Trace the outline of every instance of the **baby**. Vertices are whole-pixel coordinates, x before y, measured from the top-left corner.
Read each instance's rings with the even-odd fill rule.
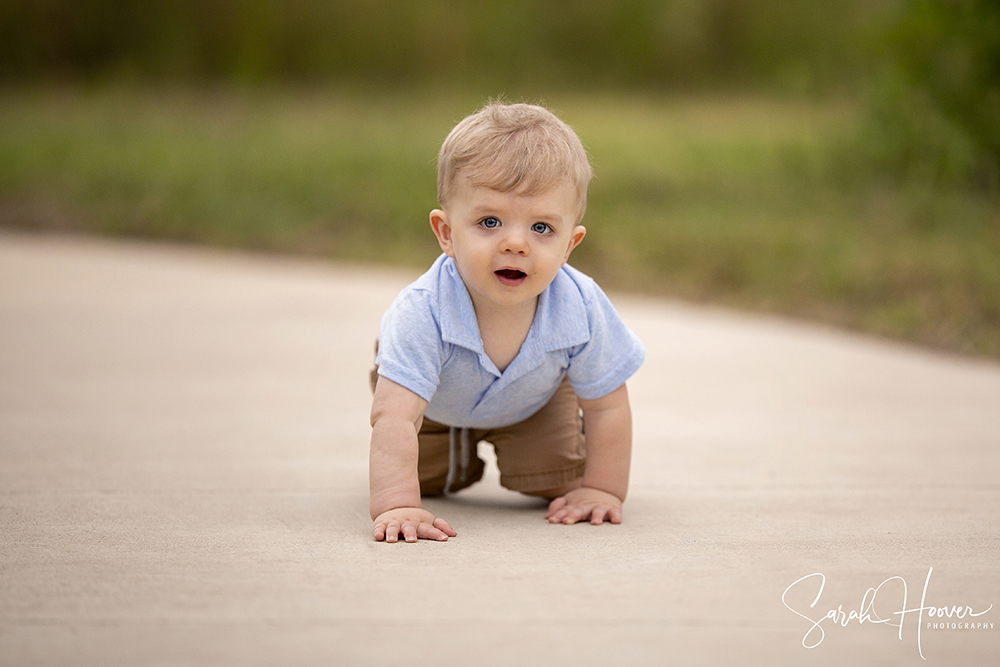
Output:
[[[479,481],[485,466],[473,450],[481,440],[493,444],[504,488],[551,500],[546,517],[550,523],[620,523],[628,485],[631,448],[631,413],[625,381],[643,364],[644,345],[622,322],[609,300],[591,278],[565,264],[574,248],[583,240],[587,230],[581,225],[591,171],[585,150],[574,132],[548,110],[535,105],[494,103],[459,122],[445,139],[438,157],[438,208],[430,212],[430,224],[443,252],[427,272],[401,292],[383,318],[378,344],[371,423],[370,506],[376,541],[446,540],[457,534],[447,521],[421,508],[422,495],[448,495]]]

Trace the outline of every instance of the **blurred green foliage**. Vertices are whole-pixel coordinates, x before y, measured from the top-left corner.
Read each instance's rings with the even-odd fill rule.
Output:
[[[360,81],[370,84],[488,82],[494,86],[536,84],[666,87],[717,84],[773,84],[798,88],[832,84],[858,74],[865,67],[860,29],[893,0],[702,0],[575,0],[467,2],[456,0],[412,0],[404,3],[357,0],[7,0],[0,4],[0,77],[10,80],[41,77],[213,79],[252,81]]]
[[[791,94],[851,95],[868,86],[870,111],[855,142],[846,147],[844,173],[872,177],[872,170],[898,179],[1000,189],[1000,3],[995,0],[771,0],[498,0],[486,3],[439,0],[376,2],[367,0],[8,0],[0,4],[0,82],[59,81],[266,85],[316,84],[371,89],[464,89],[516,99],[542,97],[554,90],[638,90],[649,92],[733,90]]]
[[[928,184],[1000,188],[1000,3],[995,0],[910,0],[903,4],[881,32],[880,54],[884,69],[872,83],[871,115],[863,138],[875,164],[896,175]]]

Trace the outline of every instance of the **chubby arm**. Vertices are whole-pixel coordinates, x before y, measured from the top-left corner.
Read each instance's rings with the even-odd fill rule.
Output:
[[[592,400],[580,400],[585,425],[587,445],[587,460],[581,486],[552,501],[546,516],[550,522],[572,524],[589,518],[591,523],[600,525],[605,519],[612,523],[621,523],[623,503],[627,493],[630,469],[632,432],[631,414],[626,385],[622,385],[604,397]]]
[[[418,434],[427,402],[416,394],[387,378],[380,377],[376,386],[371,415],[372,432],[370,454],[370,513],[374,522],[373,537],[379,541],[396,542],[401,534],[406,542],[414,542],[419,538],[444,541],[456,534],[447,522],[422,509],[418,473]]]

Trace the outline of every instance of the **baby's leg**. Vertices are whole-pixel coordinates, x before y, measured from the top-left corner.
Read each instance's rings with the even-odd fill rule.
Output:
[[[458,461],[452,462],[452,439],[458,437],[458,433],[452,434],[449,426],[424,418],[418,437],[419,445],[418,474],[422,496],[444,495],[449,476],[449,470],[454,467],[461,468]],[[484,474],[485,464],[477,455],[475,448],[482,432],[470,429],[467,436],[471,447],[467,468],[464,478],[459,474],[455,475],[448,492],[452,493],[468,487],[480,480]],[[460,452],[455,452],[454,456],[460,456]]]
[[[537,413],[523,422],[487,432],[483,437],[494,445],[501,474],[501,484],[509,489],[534,496],[549,498],[558,497],[581,485],[586,459],[586,450],[579,401],[568,381],[564,380],[550,401]]]

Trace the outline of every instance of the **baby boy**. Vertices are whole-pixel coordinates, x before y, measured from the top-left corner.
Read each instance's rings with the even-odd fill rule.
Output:
[[[447,521],[422,508],[421,496],[451,494],[480,480],[485,466],[473,450],[481,440],[494,445],[503,487],[551,500],[546,517],[550,523],[620,523],[628,485],[631,448],[631,413],[625,381],[642,365],[645,353],[641,342],[623,323],[595,281],[565,263],[586,234],[582,221],[591,171],[585,150],[574,132],[546,108],[524,104],[490,104],[457,124],[445,140],[438,156],[438,208],[430,212],[430,224],[443,252],[426,273],[401,292],[381,321],[371,419],[370,506],[376,541],[446,540],[457,534]]]

